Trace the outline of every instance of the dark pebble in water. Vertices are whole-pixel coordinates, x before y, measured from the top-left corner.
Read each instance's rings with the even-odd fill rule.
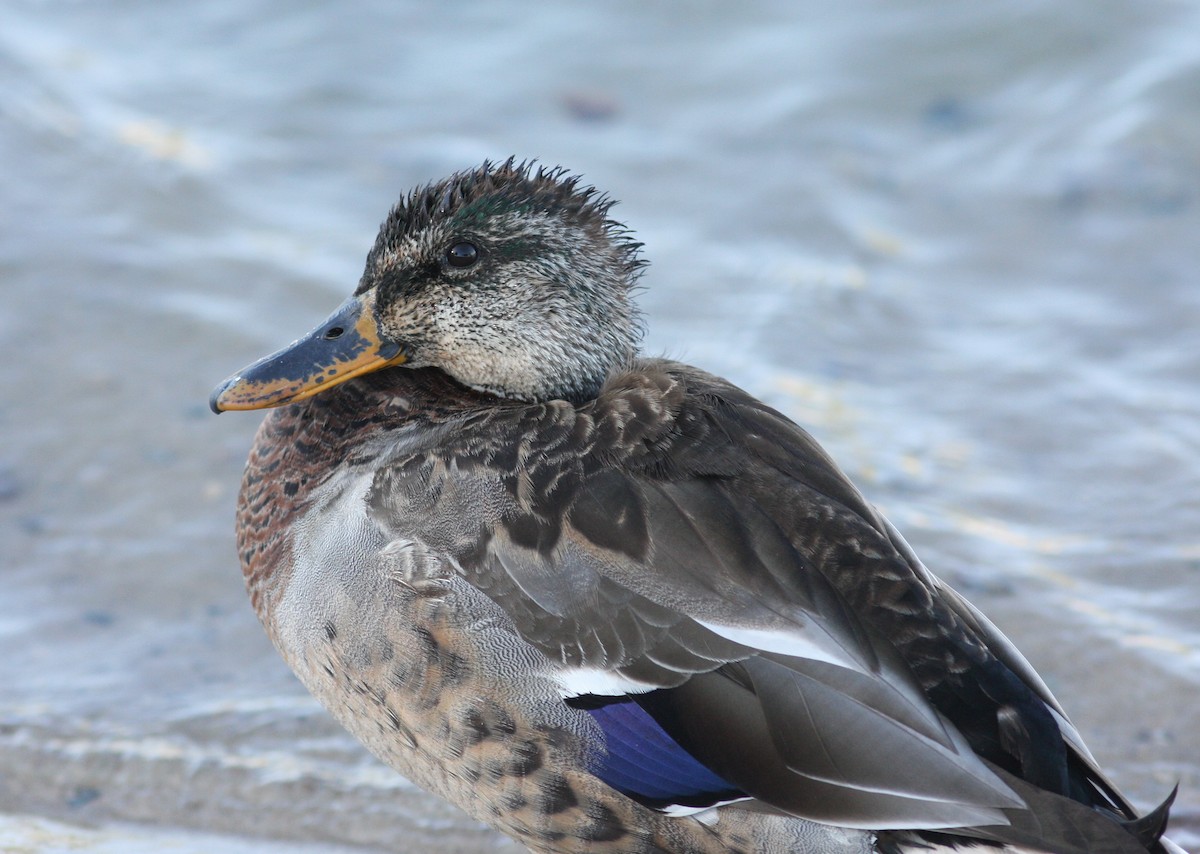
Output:
[[[1078,212],[1086,208],[1091,202],[1094,194],[1091,188],[1077,180],[1071,180],[1064,183],[1058,194],[1058,206],[1065,211],[1073,213]]]
[[[16,499],[23,491],[23,487],[17,476],[14,468],[8,465],[0,465],[0,501],[6,501]]]
[[[608,121],[614,118],[619,110],[619,105],[615,99],[603,93],[593,92],[570,92],[563,96],[563,105],[571,117],[579,121],[594,122]]]
[[[66,804],[69,808],[76,809],[87,805],[100,798],[101,794],[100,790],[94,787],[77,787],[66,800]]]
[[[37,535],[44,533],[49,528],[49,523],[44,516],[26,516],[19,519],[17,523],[21,529],[28,534]]]
[[[1159,746],[1166,746],[1172,744],[1175,740],[1174,735],[1170,730],[1163,728],[1140,728],[1135,735],[1136,741],[1141,744],[1149,744]]]
[[[97,610],[90,610],[83,613],[83,619],[88,623],[97,626],[105,627],[110,626],[116,621],[116,617],[110,612]]]
[[[947,97],[935,101],[928,105],[923,112],[922,119],[924,124],[929,127],[944,132],[963,132],[975,123],[975,117],[970,110],[960,99],[953,97]]]

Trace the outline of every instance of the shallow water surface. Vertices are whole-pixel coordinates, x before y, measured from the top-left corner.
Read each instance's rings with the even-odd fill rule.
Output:
[[[118,0],[105,4],[13,0],[0,9],[1,272],[5,306],[0,327],[0,625],[0,847],[18,850],[150,850],[202,830],[253,847],[256,837],[377,850],[516,850],[375,763],[315,706],[274,653],[246,603],[233,549],[231,506],[257,415],[210,416],[206,395],[228,373],[309,329],[352,289],[377,224],[402,189],[509,153],[566,165],[623,202],[615,211],[646,243],[647,350],[674,354],[731,378],[809,426],[927,562],[996,619],[1039,668],[1114,779],[1141,805],[1152,805],[1180,780],[1176,837],[1200,843],[1200,240],[1200,7],[1182,2],[1016,2],[993,6],[925,2],[693,4],[685,19],[672,6],[497,4],[211,2],[186,6]]]

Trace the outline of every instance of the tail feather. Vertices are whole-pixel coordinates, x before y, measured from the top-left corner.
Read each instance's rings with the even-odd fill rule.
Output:
[[[1119,822],[1124,828],[1136,838],[1149,850],[1153,851],[1165,832],[1169,815],[1169,810],[1175,799],[1178,792],[1177,784],[1164,801],[1153,810],[1134,820]]]
[[[992,768],[1026,803],[1026,809],[1003,809],[1009,825],[994,825],[935,832],[911,832],[904,834],[879,834],[879,851],[890,852],[974,850],[985,851],[988,844],[1002,846],[1003,851],[1042,852],[1049,854],[1187,854],[1163,837],[1174,792],[1154,810],[1137,819],[1122,819],[1106,810],[1090,807],[1040,788],[1000,769]]]

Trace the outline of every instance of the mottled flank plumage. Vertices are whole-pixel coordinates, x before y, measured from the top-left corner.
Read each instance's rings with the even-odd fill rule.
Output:
[[[378,757],[417,783],[539,852],[898,852],[980,850],[1067,854],[1180,851],[1162,836],[1170,802],[1141,818],[1101,772],[1047,687],[1011,643],[973,607],[934,576],[806,432],[741,389],[691,366],[638,355],[639,326],[629,295],[639,271],[638,246],[608,215],[610,202],[562,171],[509,162],[457,175],[409,194],[386,218],[355,294],[313,333],[228,380],[213,395],[216,410],[273,407],[254,442],[239,501],[238,545],[252,603],[278,649],[312,693]]]

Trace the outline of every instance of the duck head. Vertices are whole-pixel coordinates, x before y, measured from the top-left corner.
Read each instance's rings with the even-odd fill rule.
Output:
[[[531,401],[561,398],[577,402],[593,398],[608,375],[635,355],[641,326],[629,294],[640,269],[638,246],[607,214],[612,202],[563,171],[509,161],[499,166],[488,165],[415,190],[394,207],[383,223],[355,293],[319,326],[287,347],[251,365],[219,385],[209,400],[214,411],[267,408],[301,400],[357,376],[392,366],[436,367],[470,388],[504,397]]]

